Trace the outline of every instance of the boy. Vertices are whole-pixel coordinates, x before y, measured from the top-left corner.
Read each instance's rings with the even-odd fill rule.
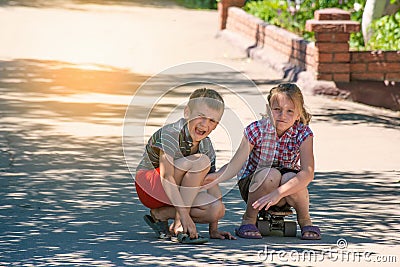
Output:
[[[198,192],[207,173],[215,172],[215,152],[208,136],[217,126],[224,111],[224,102],[222,98],[215,90],[203,88],[194,91],[190,96],[189,101],[184,110],[184,117],[174,123],[166,125],[153,134],[146,145],[143,157],[136,170],[135,186],[140,200],[146,207],[150,208],[150,215],[146,215],[144,219],[157,234],[159,238],[170,238],[170,231],[177,236],[179,241],[183,243],[204,243],[209,240],[198,235],[195,223],[209,223],[209,230],[210,238],[235,239],[230,233],[218,231],[218,220],[224,216],[225,208],[221,200],[222,196],[218,186],[213,187],[204,192]],[[174,223],[168,229],[168,219],[174,219]]]

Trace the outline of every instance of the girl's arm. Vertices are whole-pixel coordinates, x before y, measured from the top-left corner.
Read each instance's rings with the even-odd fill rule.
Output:
[[[265,205],[265,209],[267,210],[272,206],[278,203],[280,199],[293,194],[307,187],[309,183],[313,180],[314,176],[314,166],[313,143],[313,137],[309,135],[303,142],[300,147],[300,157],[301,169],[294,177],[284,184],[279,187],[274,191],[260,198],[252,204],[253,208],[261,210]]]
[[[189,233],[191,238],[196,238],[198,237],[196,228],[195,224],[190,216],[190,207],[185,207],[182,197],[175,180],[174,177],[175,168],[173,164],[174,160],[172,156],[166,154],[162,151],[160,151],[160,157],[159,161],[160,167],[160,175],[162,184],[165,191],[172,204],[175,208],[177,212],[176,219],[180,221],[182,225],[184,233]]]
[[[244,135],[241,142],[241,143],[238,149],[232,158],[229,163],[226,164],[217,172],[209,174],[205,179],[203,185],[205,186],[201,189],[206,189],[210,188],[219,183],[230,179],[234,177],[239,172],[243,165],[246,161],[250,153],[254,146],[248,140]]]

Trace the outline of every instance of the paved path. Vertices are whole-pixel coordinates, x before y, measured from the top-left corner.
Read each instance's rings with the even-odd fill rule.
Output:
[[[142,116],[147,114],[149,105],[166,89],[178,83],[196,80],[214,81],[225,86],[248,104],[255,113],[263,112],[263,100],[242,72],[256,82],[263,93],[282,80],[280,74],[244,57],[243,53],[217,37],[217,15],[215,11],[192,11],[173,6],[131,5],[122,6],[76,5],[61,9],[37,7],[0,7],[0,18],[2,42],[0,50],[0,189],[0,265],[35,266],[69,265],[114,266],[183,265],[187,266],[220,265],[236,266],[253,265],[335,265],[339,263],[376,266],[379,261],[400,261],[400,255],[396,249],[399,244],[399,197],[400,121],[398,113],[349,102],[307,95],[306,102],[314,115],[311,126],[315,133],[316,176],[310,188],[312,216],[323,232],[323,240],[316,242],[306,242],[297,238],[269,237],[262,240],[212,241],[206,246],[191,247],[156,240],[141,218],[147,211],[138,200],[124,159],[121,141],[125,112],[135,90],[151,75],[159,73],[173,65],[197,60],[208,61],[210,68],[184,69],[172,74],[165,71],[150,81],[151,90],[139,91],[130,107],[138,116],[130,118],[129,125],[136,129],[144,126]],[[182,104],[189,89],[184,86],[170,92],[151,114],[157,117],[147,121],[149,131],[161,125],[164,118],[170,119],[181,111]],[[244,205],[235,186],[224,198],[227,209],[226,215],[220,223],[222,229],[231,231],[239,224]],[[235,146],[235,139],[228,144],[220,139],[225,129],[221,127],[215,138],[220,166],[228,160]],[[235,95],[224,91],[230,109],[225,116],[240,114],[243,125],[255,115],[245,112]],[[133,139],[127,159],[133,162],[140,156],[143,139]],[[338,249],[336,243],[341,237],[347,241],[348,248]],[[317,253],[318,257],[302,259],[304,253]],[[282,254],[262,253],[266,247]],[[200,231],[207,236],[207,226],[199,225]],[[329,250],[338,252],[329,258]],[[170,111],[177,106],[176,114]]]

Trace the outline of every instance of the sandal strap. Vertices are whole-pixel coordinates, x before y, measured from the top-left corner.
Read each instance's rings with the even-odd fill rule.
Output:
[[[317,226],[304,226],[301,230],[302,235],[306,232],[312,232],[318,235],[322,234],[321,233],[320,228]]]

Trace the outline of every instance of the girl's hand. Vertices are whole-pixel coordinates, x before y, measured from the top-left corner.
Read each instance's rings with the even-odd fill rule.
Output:
[[[280,200],[281,198],[279,192],[276,190],[274,190],[274,191],[260,198],[254,202],[253,201],[252,207],[255,209],[262,210],[265,206],[265,210],[267,210],[272,206],[276,205]]]
[[[236,237],[232,236],[231,233],[223,231],[213,230],[209,232],[211,240],[212,239],[222,239],[236,240]]]

